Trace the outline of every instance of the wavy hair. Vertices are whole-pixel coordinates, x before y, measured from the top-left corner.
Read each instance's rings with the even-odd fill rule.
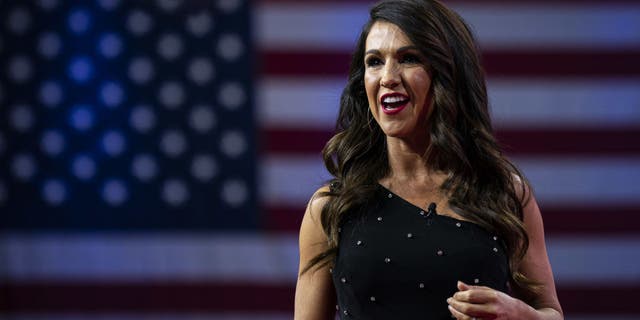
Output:
[[[372,202],[379,181],[390,173],[385,135],[370,114],[364,83],[364,56],[366,39],[373,24],[378,21],[384,21],[397,25],[408,37],[426,59],[431,76],[432,113],[427,120],[430,143],[424,155],[426,162],[432,169],[448,173],[447,177],[440,187],[441,192],[449,196],[448,204],[455,213],[502,237],[508,255],[511,274],[511,288],[525,299],[531,300],[539,286],[519,272],[518,267],[526,252],[529,240],[523,225],[523,203],[528,202],[527,183],[523,175],[502,153],[501,148],[495,138],[489,115],[485,78],[472,32],[460,16],[436,0],[392,0],[379,2],[371,8],[369,21],[364,26],[352,57],[348,81],[341,96],[336,132],[323,149],[323,157],[326,168],[333,177],[329,184],[329,191],[318,193],[319,197],[328,197],[319,218],[329,241],[329,248],[311,260],[303,271],[332,263],[337,252],[339,226],[346,217],[354,214]]]

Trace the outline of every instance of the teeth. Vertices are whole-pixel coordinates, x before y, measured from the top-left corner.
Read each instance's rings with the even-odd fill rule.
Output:
[[[383,100],[384,103],[395,103],[406,100],[404,97],[398,96],[388,96],[390,97],[385,97]]]

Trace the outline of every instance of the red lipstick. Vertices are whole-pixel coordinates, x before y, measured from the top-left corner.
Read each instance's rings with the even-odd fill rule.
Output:
[[[380,101],[381,108],[384,113],[388,115],[393,115],[398,113],[402,111],[408,104],[410,100],[408,96],[400,93],[388,93],[381,96]]]

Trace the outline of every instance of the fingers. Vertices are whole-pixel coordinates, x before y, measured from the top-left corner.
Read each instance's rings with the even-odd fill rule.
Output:
[[[481,286],[469,285],[461,281],[458,281],[457,283],[457,287],[460,291],[464,291],[472,289],[486,289],[493,290],[492,288],[484,286]]]
[[[459,311],[450,305],[448,306],[450,313],[451,311],[452,316],[459,320],[477,320],[481,318],[479,318],[473,317]]]
[[[485,304],[475,304],[458,301],[454,299],[450,298],[447,299],[448,307],[451,313],[455,318],[460,320],[467,319],[495,319],[495,309],[493,305]]]
[[[499,292],[489,288],[483,287],[473,287],[465,291],[459,291],[455,293],[452,297],[453,299],[458,301],[476,304],[482,304],[491,303],[497,301],[498,299]]]
[[[485,286],[476,286],[468,285],[459,280],[456,287],[460,290],[447,300],[451,314],[459,320],[475,319],[494,318],[496,311],[496,306],[500,304],[501,292]]]
[[[451,298],[450,297],[447,301],[448,305],[457,311],[465,315],[474,314],[478,313],[483,307],[483,305],[475,304],[470,303],[461,301]]]
[[[470,286],[461,281],[459,281],[458,280],[457,285],[458,290],[462,291],[466,291],[466,290],[470,289]]]
[[[450,305],[449,304],[448,308],[451,313],[453,316],[454,317],[459,320],[466,319],[470,319],[466,315],[458,311]]]

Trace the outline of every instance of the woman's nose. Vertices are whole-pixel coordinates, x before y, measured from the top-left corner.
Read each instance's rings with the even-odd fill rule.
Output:
[[[380,85],[386,88],[392,88],[396,86],[400,83],[399,72],[398,67],[396,63],[387,63],[383,69],[383,73],[381,77]]]

